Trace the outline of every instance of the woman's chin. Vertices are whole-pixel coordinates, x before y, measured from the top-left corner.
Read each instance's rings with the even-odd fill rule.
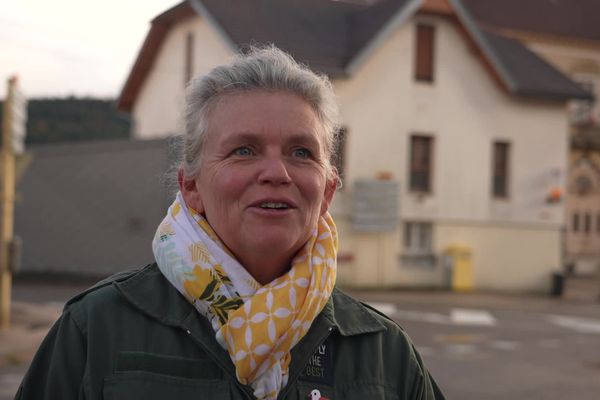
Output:
[[[302,248],[306,240],[298,235],[290,234],[289,232],[274,230],[270,230],[265,232],[256,232],[248,242],[248,243],[252,243],[252,248],[258,252],[263,256],[269,255],[271,256],[280,255],[291,258]]]

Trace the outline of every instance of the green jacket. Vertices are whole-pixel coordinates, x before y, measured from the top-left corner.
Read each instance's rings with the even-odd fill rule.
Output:
[[[68,302],[62,315],[43,341],[16,395],[16,399],[146,399],[253,399],[251,388],[240,384],[235,377],[235,370],[227,352],[216,341],[211,326],[166,280],[154,264],[139,271],[118,274],[98,284]],[[293,348],[288,384],[280,394],[279,399],[307,399],[310,392],[316,388],[327,399],[444,399],[425,367],[419,355],[404,332],[392,321],[336,289],[330,300],[305,337]]]

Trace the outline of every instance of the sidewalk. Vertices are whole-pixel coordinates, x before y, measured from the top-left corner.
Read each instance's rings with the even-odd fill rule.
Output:
[[[12,301],[12,322],[10,328],[0,332],[0,368],[17,365],[28,364],[47,332],[59,316],[62,310],[61,306],[17,301]]]

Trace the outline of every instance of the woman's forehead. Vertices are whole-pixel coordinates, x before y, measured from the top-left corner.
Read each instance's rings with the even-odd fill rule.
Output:
[[[208,134],[219,141],[226,141],[233,137],[241,139],[252,139],[257,140],[278,133],[285,136],[286,140],[323,143],[323,128],[317,115],[309,103],[294,93],[278,91],[252,90],[253,91],[236,92],[224,95],[211,108],[208,118]]]

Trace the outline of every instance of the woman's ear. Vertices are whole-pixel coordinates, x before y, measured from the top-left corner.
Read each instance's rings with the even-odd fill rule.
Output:
[[[323,216],[328,210],[333,199],[335,193],[338,187],[339,177],[337,170],[334,167],[331,176],[327,178],[325,189],[323,201],[321,207],[321,211],[320,215]]]
[[[178,170],[178,174],[177,176],[179,189],[182,195],[187,206],[191,208],[200,214],[204,214],[204,209],[202,201],[200,192],[197,184],[196,179],[191,179],[185,176],[185,173],[182,167]]]

